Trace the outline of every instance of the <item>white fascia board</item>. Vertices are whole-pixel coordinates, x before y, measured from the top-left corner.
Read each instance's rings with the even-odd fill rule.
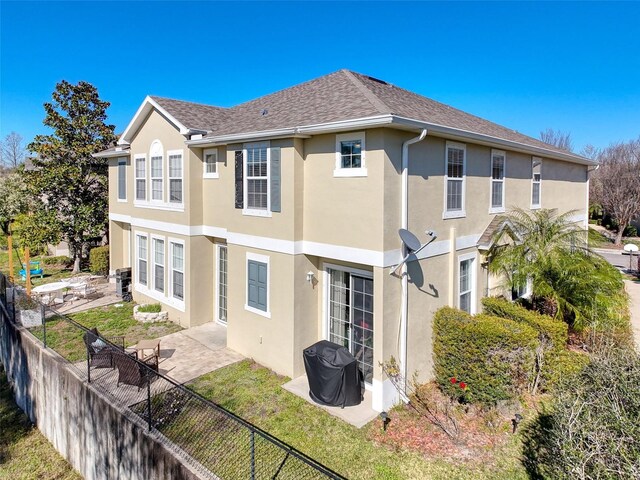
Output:
[[[192,131],[176,119],[154,100],[149,96],[147,96],[128,125],[118,141],[118,145],[128,145],[130,142],[132,134],[139,128],[146,116],[150,113],[152,109],[155,109],[171,122],[178,129],[181,134],[186,135]]]
[[[388,114],[382,115],[345,120],[320,124],[308,125],[298,127],[297,130],[300,133],[316,134],[352,130],[358,128],[366,128],[392,124],[394,115]]]
[[[418,129],[422,129],[427,128],[430,133],[438,133],[451,138],[456,139],[469,140],[475,143],[491,146],[501,145],[510,150],[525,153],[543,156],[547,158],[556,159],[589,166],[597,165],[598,162],[576,155],[569,153],[565,154],[541,147],[530,146],[522,143],[482,134],[474,132],[408,118],[393,115],[393,123],[399,125],[408,126],[412,126]]]
[[[255,132],[250,132],[235,134],[216,136],[199,139],[185,141],[185,144],[189,146],[203,147],[250,141],[257,141],[266,139],[281,138],[288,138],[294,136],[299,136],[295,128],[286,128],[288,129],[283,129]]]

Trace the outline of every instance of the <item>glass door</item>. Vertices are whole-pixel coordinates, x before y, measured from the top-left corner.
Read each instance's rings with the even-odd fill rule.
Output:
[[[329,340],[348,348],[357,360],[364,377],[365,382],[371,384],[373,373],[373,279],[346,271],[334,269],[328,269],[329,277],[329,297],[328,301],[329,323]]]
[[[228,264],[228,254],[226,245],[218,245],[217,268],[217,319],[220,323],[227,324],[227,286]]]

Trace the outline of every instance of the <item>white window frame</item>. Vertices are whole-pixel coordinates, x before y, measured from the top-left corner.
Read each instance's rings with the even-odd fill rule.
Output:
[[[149,159],[149,194],[148,199],[153,204],[163,204],[165,199],[165,184],[164,180],[165,174],[165,159],[164,150],[160,141],[154,140],[150,146]],[[153,199],[154,191],[153,185],[154,181],[161,180],[161,199]],[[160,157],[160,162],[161,172],[159,177],[154,175],[154,170],[153,166],[154,160]]]
[[[145,233],[135,232],[136,243],[135,244],[135,284],[138,290],[141,288],[148,288],[149,282],[149,256],[150,244],[148,235]],[[144,260],[146,263],[146,285],[140,282],[140,260]],[[144,238],[146,242],[146,258],[141,259],[139,255],[140,243],[140,238]]]
[[[169,248],[168,247],[169,257],[169,279],[168,292],[172,302],[179,303],[184,303],[187,296],[186,280],[187,276],[186,268],[187,266],[187,254],[185,242],[179,239],[171,237],[167,239]],[[174,296],[173,274],[176,269],[173,262],[173,245],[178,245],[182,246],[183,252],[183,267],[181,271],[177,270],[183,274],[183,298],[181,299]]]
[[[118,169],[117,170],[118,174],[117,183],[117,202],[127,202],[127,157],[118,157],[117,160]],[[122,192],[120,188],[121,171],[124,178],[124,189]],[[123,194],[123,198],[121,198],[121,194]],[[123,167],[123,170],[120,168]]]
[[[248,252],[246,253],[245,270],[245,310],[257,314],[266,318],[271,318],[270,303],[271,284],[270,279],[271,270],[270,267],[270,257],[268,256]],[[257,262],[263,263],[267,265],[267,310],[265,311],[249,306],[248,302],[249,300],[249,289],[248,266],[250,260]]]
[[[532,157],[531,164],[531,193],[530,197],[531,203],[531,209],[540,209],[542,202],[542,172],[543,162],[542,158],[538,157]],[[539,193],[538,198],[538,202],[536,205],[533,201],[534,185],[538,185],[538,191]],[[540,178],[537,180],[535,180],[535,176],[534,169],[536,163],[539,163],[540,169]]]
[[[184,167],[184,157],[183,150],[168,150],[166,153],[166,173],[167,171],[166,193],[165,191],[167,202],[165,202],[175,206],[180,206],[184,205],[185,188],[184,187],[185,182]],[[181,182],[181,201],[172,201],[170,193],[171,193],[171,180],[178,180],[178,178]],[[180,165],[181,177],[171,177],[170,160],[170,156],[180,156]]]
[[[203,178],[219,178],[218,165],[218,148],[214,148],[210,149],[203,149]],[[207,156],[210,155],[214,156],[214,160],[212,164],[214,165],[214,172],[207,172],[207,166],[210,165],[207,161]]]
[[[215,299],[215,307],[214,317],[217,323],[224,326],[228,326],[228,308],[229,304],[228,300],[229,262],[229,254],[228,245],[220,243],[216,244],[215,269],[215,287],[214,291]],[[222,320],[219,315],[220,309],[219,298],[220,300],[220,252],[222,248],[226,249],[226,257],[227,293],[226,297],[227,301],[227,320]]]
[[[334,172],[333,173],[334,177],[366,177],[368,173],[366,166],[366,135],[364,131],[360,131],[336,135],[336,155]],[[345,141],[359,141],[361,142],[361,167],[357,168],[343,168],[342,164],[341,143]]]
[[[445,146],[444,171],[444,190],[443,219],[458,218],[462,218],[466,217],[466,175],[467,171],[466,166],[467,161],[466,144],[455,142],[447,141]],[[463,151],[463,157],[462,178],[456,177],[448,178],[448,152],[450,148],[453,149],[459,149]],[[448,183],[449,180],[461,181],[462,196],[461,201],[461,210],[447,210],[447,205]]]
[[[272,217],[271,206],[271,176],[270,172],[271,166],[271,153],[270,142],[264,142],[248,143],[243,145],[243,203],[244,207],[242,211],[243,215],[253,216],[268,217]],[[248,208],[248,204],[248,149],[266,148],[267,156],[266,176],[267,184],[267,209]],[[251,179],[260,179],[264,177],[251,177]]]
[[[152,282],[149,282],[150,290],[154,291],[157,295],[161,295],[164,302],[164,297],[167,297],[167,291],[168,293],[166,277],[167,279],[167,242],[165,237],[151,234],[150,236],[151,240],[150,256],[152,269]],[[156,250],[155,245],[155,240],[163,242],[163,265],[162,263],[163,271],[163,292],[157,290],[155,270],[156,264],[155,254]]]
[[[470,311],[469,313],[473,315],[477,313],[477,253],[469,253],[458,256],[456,290],[456,305],[460,310],[460,298],[463,292],[460,291],[460,284],[461,264],[465,261],[472,260],[469,275],[470,273]]]
[[[148,167],[147,158],[146,154],[135,154],[134,157],[134,204],[137,204],[146,202],[148,197],[149,182],[148,179]],[[138,191],[137,186],[138,180],[144,180],[144,199],[139,199],[137,195]],[[144,160],[144,167],[143,176],[139,178],[137,167],[138,160]]]
[[[505,200],[506,196],[505,192],[506,182],[505,183],[506,175],[506,152],[502,150],[498,150],[492,149],[491,152],[490,173],[489,177],[490,179],[489,202],[489,213],[492,214],[505,212]],[[502,157],[503,163],[503,172],[502,179],[493,179],[494,156]],[[495,208],[492,204],[493,202],[493,186],[498,183],[502,184],[502,191],[501,206]]]

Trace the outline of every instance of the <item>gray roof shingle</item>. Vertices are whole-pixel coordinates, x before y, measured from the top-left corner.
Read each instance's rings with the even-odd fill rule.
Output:
[[[568,153],[544,142],[388,83],[368,76],[346,70],[341,70],[230,108],[223,108],[157,97],[151,97],[184,125],[189,128],[207,131],[210,137],[214,136],[274,130],[390,114],[523,144],[532,147],[537,147],[564,154]]]

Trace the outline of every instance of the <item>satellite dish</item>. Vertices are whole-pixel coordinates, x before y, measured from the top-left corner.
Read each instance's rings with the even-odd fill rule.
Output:
[[[412,233],[406,229],[399,229],[399,235],[404,245],[405,245],[409,252],[414,252],[420,250],[422,245],[418,238]]]
[[[431,238],[428,242],[423,245],[417,237],[413,233],[406,229],[401,228],[398,232],[401,240],[407,251],[406,255],[399,264],[392,268],[390,274],[393,275],[404,264],[408,261],[411,256],[416,254],[436,239],[437,235],[434,231],[428,230],[426,232]]]

